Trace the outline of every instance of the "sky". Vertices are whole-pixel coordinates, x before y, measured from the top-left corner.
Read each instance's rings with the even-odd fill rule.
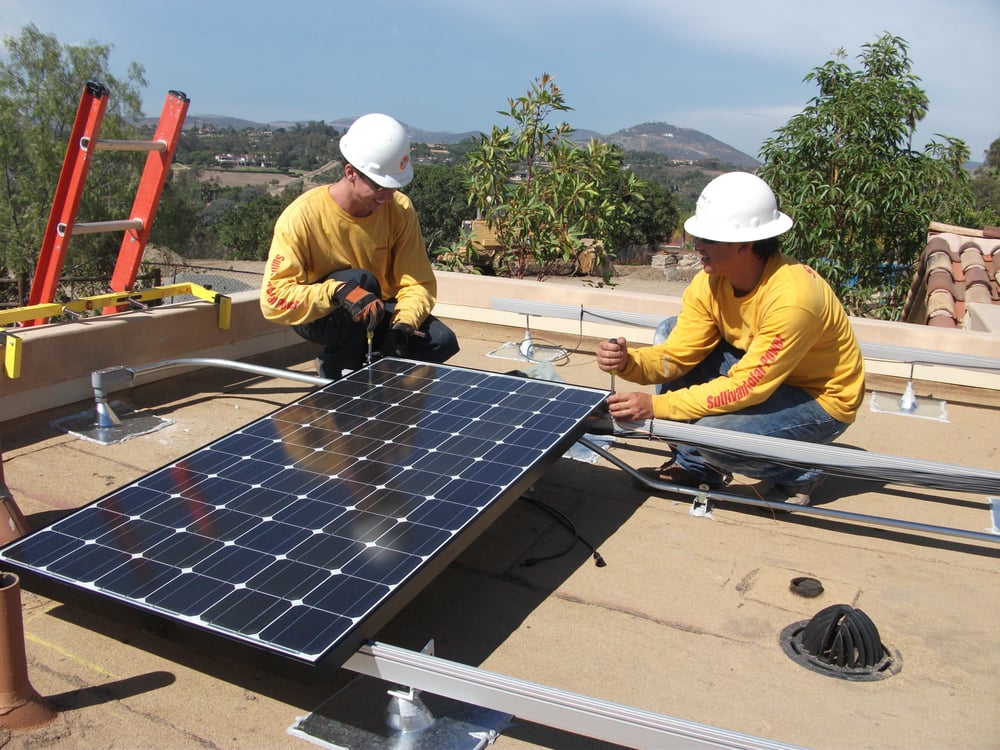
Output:
[[[964,140],[976,162],[1000,135],[1000,58],[1000,0],[622,0],[283,0],[174,0],[156,3],[142,0],[0,0],[0,36],[16,36],[30,22],[63,44],[110,44],[110,73],[121,78],[132,61],[145,67],[144,112],[158,117],[168,90],[182,90],[191,100],[188,116],[225,115],[258,122],[338,120],[376,111],[390,114],[412,127],[430,131],[483,131],[512,122],[498,113],[545,72],[553,76],[571,110],[552,119],[605,134],[653,120],[699,130],[756,158],[762,142],[806,106],[818,90],[803,77],[844,50],[853,69],[863,46],[887,32],[907,41],[913,71],[930,100],[929,112],[918,128],[914,144],[920,149],[939,133]]]

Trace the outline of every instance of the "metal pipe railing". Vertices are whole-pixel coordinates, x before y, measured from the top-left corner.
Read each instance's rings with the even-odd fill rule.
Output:
[[[921,523],[888,517],[863,514],[821,507],[796,505],[740,495],[712,489],[707,490],[662,482],[649,478],[594,442],[582,437],[578,442],[623,470],[639,482],[651,489],[698,497],[766,508],[784,512],[790,512],[905,529],[919,532],[940,534],[1000,545],[1000,534],[981,532]]]
[[[106,428],[120,424],[120,419],[114,412],[108,401],[108,396],[111,389],[140,376],[178,367],[219,367],[241,371],[265,377],[282,378],[319,386],[330,384],[330,379],[289,370],[218,358],[179,358],[135,367],[129,367],[122,365],[106,368],[92,372],[91,379],[94,394],[97,417],[97,427]]]

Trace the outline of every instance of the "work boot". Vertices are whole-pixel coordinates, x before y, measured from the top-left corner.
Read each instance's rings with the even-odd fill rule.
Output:
[[[781,502],[792,505],[807,506],[812,505],[812,494],[824,479],[823,475],[803,483],[775,483],[764,481],[759,483],[757,490],[763,499],[775,502]]]

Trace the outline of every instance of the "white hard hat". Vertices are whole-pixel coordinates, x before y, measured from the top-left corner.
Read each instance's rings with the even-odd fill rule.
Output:
[[[778,210],[775,197],[768,184],[755,175],[744,172],[731,172],[716,177],[702,190],[696,205],[696,213],[684,223],[685,232],[695,237],[722,242],[751,242],[777,236],[789,230],[793,225],[793,220],[787,215]]]
[[[408,135],[400,122],[387,115],[374,113],[359,117],[341,138],[339,144],[340,150],[347,162],[381,186],[394,189],[403,187],[413,179],[413,170],[410,158],[410,144]]]

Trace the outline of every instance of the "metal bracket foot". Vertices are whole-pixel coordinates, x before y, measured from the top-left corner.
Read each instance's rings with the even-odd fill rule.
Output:
[[[418,699],[430,722],[426,727],[414,730],[393,729],[377,708],[388,692],[394,692],[391,684],[380,679],[358,675],[309,715],[300,718],[288,729],[289,733],[327,748],[343,748],[347,750],[479,750],[492,744],[511,725],[512,715],[427,693]]]

